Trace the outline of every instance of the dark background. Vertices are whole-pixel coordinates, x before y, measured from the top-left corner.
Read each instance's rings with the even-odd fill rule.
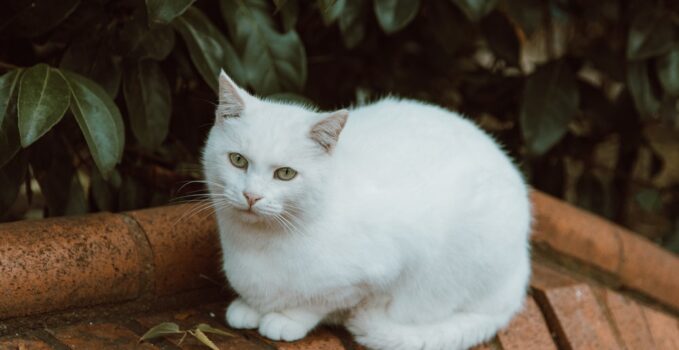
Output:
[[[200,178],[199,154],[213,119],[217,71],[223,67],[236,81],[258,95],[305,102],[327,110],[368,102],[389,94],[429,101],[464,113],[497,138],[520,166],[532,186],[628,227],[673,251],[679,251],[679,118],[676,110],[679,93],[679,4],[671,1],[587,0],[325,0],[313,1],[291,0],[77,0],[49,1],[7,0],[0,15],[0,157],[0,216],[4,221],[100,211],[120,211],[185,200],[202,188],[192,181]]]

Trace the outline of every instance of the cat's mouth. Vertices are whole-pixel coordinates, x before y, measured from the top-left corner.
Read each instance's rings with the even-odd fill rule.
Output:
[[[251,208],[243,209],[240,208],[236,208],[236,212],[238,213],[238,217],[243,221],[248,223],[252,223],[260,221],[262,219],[261,215],[256,212]]]
[[[257,213],[252,210],[252,208],[243,209],[239,208],[236,208],[236,210],[242,214],[246,215],[259,216]]]

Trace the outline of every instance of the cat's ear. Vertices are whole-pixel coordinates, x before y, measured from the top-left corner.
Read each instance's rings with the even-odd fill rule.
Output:
[[[247,92],[237,86],[227,74],[221,69],[218,81],[219,81],[219,104],[217,108],[217,118],[222,118],[239,117],[245,106],[244,98],[248,95]]]
[[[309,134],[310,138],[321,146],[327,153],[331,153],[339,139],[340,134],[346,123],[349,113],[347,110],[339,110],[325,115],[323,119],[312,126]]]

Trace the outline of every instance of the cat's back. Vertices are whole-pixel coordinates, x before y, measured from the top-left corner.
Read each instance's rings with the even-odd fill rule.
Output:
[[[463,206],[475,200],[487,201],[479,196],[481,186],[489,187],[500,186],[514,188],[520,192],[525,190],[523,180],[510,160],[492,138],[468,120],[458,114],[439,107],[415,101],[388,98],[367,106],[350,111],[349,118],[340,138],[334,157],[336,164],[336,198],[348,208],[364,213],[373,210],[377,213],[388,211],[409,216],[415,208],[423,210],[445,206],[448,210],[452,210],[456,200]]]
[[[334,156],[342,166],[356,170],[363,170],[363,175],[374,173],[378,175],[385,171],[400,170],[391,177],[397,178],[399,174],[403,177],[422,175],[431,176],[436,172],[448,168],[456,169],[483,166],[512,169],[511,163],[492,138],[467,119],[458,114],[436,106],[416,101],[388,98],[372,104],[352,110]]]

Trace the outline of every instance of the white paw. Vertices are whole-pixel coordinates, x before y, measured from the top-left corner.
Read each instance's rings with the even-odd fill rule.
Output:
[[[290,341],[294,341],[303,338],[310,329],[310,327],[283,314],[274,312],[265,315],[261,320],[259,327],[259,333],[264,336],[272,340],[279,341],[279,340]]]
[[[231,303],[227,309],[226,314],[226,320],[230,327],[237,329],[254,329],[258,327],[261,318],[261,314],[248,305],[240,298],[238,298]]]

